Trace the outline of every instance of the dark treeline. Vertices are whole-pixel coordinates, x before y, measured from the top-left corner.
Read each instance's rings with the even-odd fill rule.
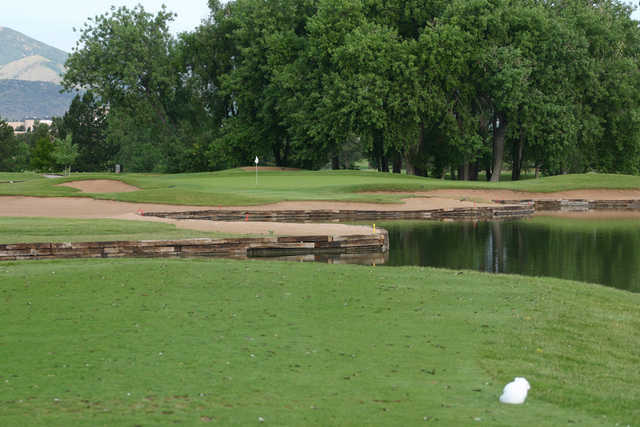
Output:
[[[80,151],[78,166],[95,171],[121,162],[126,170],[172,172],[220,169],[248,164],[256,155],[274,165],[315,169],[330,165],[334,168],[351,167],[353,160],[365,155],[378,170],[437,177],[450,173],[459,179],[477,179],[479,173],[496,182],[502,169],[511,168],[513,179],[518,179],[524,167],[546,174],[593,171],[640,173],[640,31],[629,6],[618,0],[385,0],[235,0],[224,4],[210,0],[211,16],[192,32],[172,38],[166,25],[174,16],[165,10],[151,16],[140,7],[114,9],[85,23],[79,42],[69,58],[63,84],[68,89],[83,87],[89,92],[76,100],[60,125],[61,139],[69,132]]]

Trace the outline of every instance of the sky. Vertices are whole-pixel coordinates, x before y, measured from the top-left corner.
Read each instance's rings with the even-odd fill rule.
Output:
[[[178,15],[170,25],[171,32],[175,34],[195,29],[202,21],[208,17],[209,12],[207,0],[54,0],[12,0],[2,2],[0,9],[0,26],[7,27],[20,32],[34,39],[70,53],[80,35],[78,31],[74,33],[73,28],[80,30],[89,17],[93,17],[109,11],[112,4],[117,7],[124,6],[131,8],[140,3],[146,11],[156,14],[164,3],[168,10]]]
[[[170,27],[174,34],[194,30],[209,13],[207,0],[55,0],[5,0],[1,6],[0,25],[11,28],[37,40],[68,52],[74,47],[79,36],[79,32],[73,32],[73,27],[80,29],[89,17],[93,17],[108,11],[111,5],[133,7],[140,2],[147,11],[155,14],[160,9],[162,4],[166,5],[168,10],[178,14]],[[640,12],[636,11],[633,15],[634,19],[640,20]],[[627,0],[627,3],[638,4],[638,0]]]

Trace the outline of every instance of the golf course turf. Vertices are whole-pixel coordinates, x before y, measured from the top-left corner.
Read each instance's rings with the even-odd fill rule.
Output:
[[[95,260],[68,260],[0,263],[0,325],[0,425],[268,425],[462,425],[510,426],[515,425],[637,425],[640,421],[640,295],[595,285],[560,280],[414,267],[388,267],[197,259],[137,259]],[[157,194],[183,203],[191,178],[182,176],[128,177],[126,181],[143,189],[164,186]],[[242,196],[247,200],[302,198],[304,180],[298,179],[300,188],[283,184],[292,172],[285,172],[254,196],[248,189]],[[517,376],[525,376],[532,386],[525,405],[505,405],[497,402],[503,386]],[[616,188],[617,177],[604,176],[602,185],[595,185],[590,175],[550,181],[554,192],[561,186],[584,188]],[[353,197],[338,185],[329,191],[330,179],[312,178],[308,198]],[[43,193],[73,191],[33,177],[30,191]],[[94,230],[96,238],[118,232],[116,224],[103,223]],[[62,221],[53,234],[74,236],[74,228]],[[225,192],[198,190],[207,203]],[[228,180],[229,190],[242,194],[245,185]],[[89,236],[93,227],[89,220],[76,229]],[[0,184],[4,193],[19,184]],[[205,189],[201,175],[193,179]]]
[[[255,205],[285,201],[323,200],[386,203],[396,203],[407,195],[386,193],[424,191],[436,189],[507,189],[520,191],[541,192],[587,189],[640,189],[640,176],[597,174],[565,175],[511,182],[490,183],[479,181],[453,181],[404,175],[354,171],[260,171],[257,185],[253,173],[238,169],[228,171],[170,175],[138,174],[93,174],[79,173],[67,178],[48,179],[32,174],[12,174],[0,173],[0,195],[87,197],[144,203],[161,203],[182,205],[213,206]],[[76,189],[58,185],[65,182],[89,179],[117,179],[141,189],[133,192],[94,194],[83,193]],[[9,184],[10,179],[23,181]]]
[[[273,425],[416,425],[427,419],[445,425],[468,425],[479,419],[489,425],[559,425],[572,421],[580,425],[634,424],[640,421],[638,410],[640,296],[603,287],[559,280],[417,268],[394,268],[251,261],[173,259],[167,260],[85,260],[0,263],[0,278],[5,309],[1,313],[0,353],[5,361],[0,389],[0,422],[4,425],[154,425],[167,424],[196,425],[211,419],[222,425],[245,425],[257,422],[260,416]],[[501,387],[516,376],[525,376],[533,385],[526,404],[519,408],[498,403]]]

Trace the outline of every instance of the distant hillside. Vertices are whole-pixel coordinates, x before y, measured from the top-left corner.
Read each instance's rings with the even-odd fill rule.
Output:
[[[21,33],[6,27],[0,27],[0,118],[7,120],[21,120],[25,118],[45,118],[64,115],[68,108],[74,95],[66,93],[61,95],[59,85],[68,54],[63,51],[31,38]]]
[[[60,93],[62,87],[56,84],[48,82],[15,80],[0,80],[0,118],[7,120],[21,120],[25,118],[46,118],[56,116],[63,116],[68,109],[75,94],[73,93]]]
[[[59,83],[61,79],[60,74],[64,72],[64,64],[67,58],[68,54],[63,51],[33,39],[23,34],[6,27],[0,27],[0,79],[11,79]]]

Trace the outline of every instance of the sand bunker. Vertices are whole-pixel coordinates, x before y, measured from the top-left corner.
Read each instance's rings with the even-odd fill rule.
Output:
[[[65,198],[47,198],[14,196],[0,197],[0,216],[31,217],[45,217],[91,219],[115,219],[149,221],[175,224],[177,228],[242,234],[289,235],[316,235],[320,234],[335,235],[355,235],[371,233],[371,227],[340,224],[321,224],[307,223],[303,224],[262,222],[228,222],[201,220],[181,220],[144,216],[139,215],[138,211],[175,211],[188,211],[208,209],[217,209],[213,207],[168,205],[121,202],[106,200],[97,200],[83,197]]]
[[[131,192],[141,190],[138,188],[116,180],[86,180],[84,181],[75,181],[64,183],[58,185],[78,189],[86,193],[108,193]]]
[[[106,218],[164,222],[174,224],[180,228],[233,233],[292,235],[339,234],[361,234],[371,232],[369,227],[340,224],[320,224],[312,223],[304,224],[261,222],[221,222],[202,220],[177,220],[142,216],[137,213],[141,210],[147,212],[169,212],[217,209],[222,210],[289,210],[293,209],[310,210],[335,209],[360,210],[425,210],[429,209],[490,206],[490,201],[498,199],[544,199],[581,198],[595,200],[640,199],[640,190],[584,190],[555,193],[521,193],[504,190],[436,190],[422,193],[408,193],[414,196],[403,200],[403,204],[385,204],[308,201],[292,201],[260,206],[230,206],[220,207],[163,205],[159,204],[131,203],[85,198],[44,198],[12,196],[0,198],[0,216],[27,216],[81,218]],[[118,181],[106,180],[93,180],[91,181],[77,181],[64,184],[88,192],[111,192],[134,191],[138,189]]]
[[[67,198],[45,198],[16,196],[0,197],[0,216],[23,216],[77,218],[105,218],[162,222],[174,224],[179,228],[247,234],[306,235],[326,234],[331,235],[367,234],[371,232],[371,227],[339,224],[252,222],[228,222],[201,220],[180,220],[143,216],[137,214],[140,210],[147,212],[172,212],[216,209],[223,210],[289,210],[296,209],[313,210],[334,209],[357,210],[413,210],[481,206],[482,204],[445,198],[411,198],[404,200],[404,204],[382,204],[345,202],[291,201],[259,206],[227,206],[223,207],[187,206],[122,202],[107,200],[99,200],[81,197]],[[67,184],[90,183],[95,185],[95,181],[77,181]],[[119,181],[106,181],[111,184]]]

